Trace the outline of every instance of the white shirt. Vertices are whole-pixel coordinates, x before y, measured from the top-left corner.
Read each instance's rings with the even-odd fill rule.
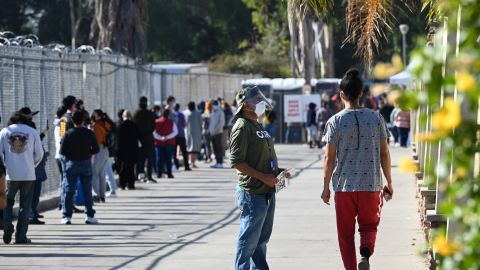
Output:
[[[27,125],[21,124],[14,124],[5,128],[0,131],[0,155],[6,167],[6,180],[23,181],[29,181],[36,180],[35,171],[35,167],[41,162],[44,152],[41,143],[40,137],[37,131]]]

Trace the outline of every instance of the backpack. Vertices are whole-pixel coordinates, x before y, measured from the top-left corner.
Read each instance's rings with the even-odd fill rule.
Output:
[[[116,130],[114,126],[113,125],[107,133],[105,139],[105,146],[108,150],[109,152],[109,156],[111,157],[115,156],[116,152],[118,148],[118,142],[116,132]]]
[[[68,120],[66,116],[62,116],[60,119],[59,128],[60,126],[60,138],[62,141],[66,133],[68,128],[67,127]]]

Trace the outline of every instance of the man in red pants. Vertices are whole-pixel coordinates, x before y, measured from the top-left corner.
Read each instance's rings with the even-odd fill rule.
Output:
[[[384,196],[387,201],[392,198],[393,191],[391,175],[391,163],[387,140],[388,136],[387,127],[381,115],[373,110],[360,107],[359,100],[362,94],[363,85],[358,70],[349,70],[341,81],[339,94],[346,108],[333,116],[326,124],[323,140],[327,145],[324,160],[325,177],[322,198],[325,203],[329,205],[330,197],[330,181],[332,183],[335,194],[335,202],[338,237],[341,255],[346,270],[357,270],[357,264],[355,242],[355,231],[356,221],[358,221],[360,237],[360,249],[361,259],[358,265],[359,270],[369,270],[369,258],[374,252],[377,229],[380,222],[380,215]],[[387,182],[383,185],[382,170]]]

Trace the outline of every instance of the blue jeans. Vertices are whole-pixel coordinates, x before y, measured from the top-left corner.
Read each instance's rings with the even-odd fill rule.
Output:
[[[33,194],[34,184],[35,180],[31,181],[16,181],[8,180],[6,194],[7,192],[7,204],[5,208],[3,213],[4,231],[9,231],[13,232],[12,216],[12,212],[15,201],[15,197],[18,191],[20,191],[19,214],[17,222],[15,238],[17,242],[22,242],[27,240],[27,234],[29,222],[29,215]]]
[[[41,180],[36,180],[34,185],[31,206],[29,215],[29,219],[32,220],[38,219],[39,214],[37,210],[38,205],[41,192],[42,185],[43,181]]]
[[[240,231],[237,242],[237,248],[235,264],[235,270],[269,270],[266,258],[267,247],[272,231],[274,219],[275,205],[275,194],[271,193],[263,195],[253,195],[241,190],[237,190],[237,207],[241,210],[240,225]]]
[[[100,149],[98,153],[93,156],[93,175],[92,180],[93,190],[96,196],[105,198],[106,181],[106,177],[105,172],[108,164],[109,154],[108,149],[102,145],[100,145]]]
[[[93,210],[92,187],[92,164],[90,160],[83,161],[79,161],[65,160],[65,172],[64,170],[65,178],[65,197],[64,204],[62,208],[62,213],[63,217],[72,218],[73,200],[75,194],[78,178],[80,181],[84,192],[85,208],[87,217],[94,217],[95,211]]]
[[[155,147],[156,157],[156,164],[157,174],[161,175],[165,170],[164,169],[166,165],[167,175],[171,175],[172,171],[171,173],[173,154],[175,149],[175,145],[167,145],[165,146],[157,146]]]

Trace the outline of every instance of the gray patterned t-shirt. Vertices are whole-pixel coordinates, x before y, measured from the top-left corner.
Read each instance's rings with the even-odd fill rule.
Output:
[[[378,191],[382,189],[383,185],[380,157],[380,151],[381,141],[387,139],[388,130],[382,116],[378,113],[372,110],[365,108],[359,109],[345,109],[335,115],[327,122],[324,135],[322,141],[328,144],[334,144],[336,148],[336,162],[332,177],[332,182],[334,191],[346,192],[367,191]]]

